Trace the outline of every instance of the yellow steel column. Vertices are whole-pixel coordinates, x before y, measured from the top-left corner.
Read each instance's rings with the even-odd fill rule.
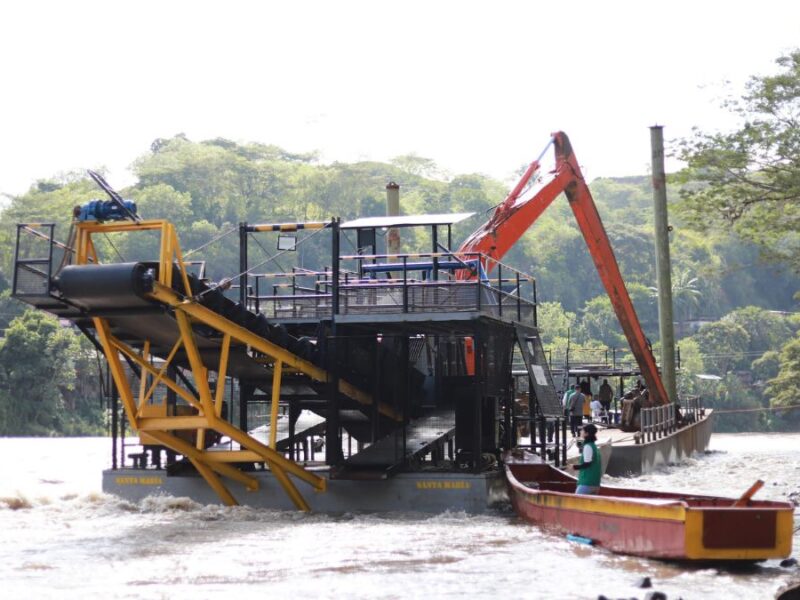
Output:
[[[206,428],[199,428],[196,433],[196,447],[201,450],[205,448]],[[214,415],[214,407],[210,400],[211,406],[210,412],[205,409],[205,403],[203,403],[204,408],[203,412],[207,419]],[[208,369],[203,366],[201,378],[208,383]],[[195,380],[197,380],[197,376],[195,376]],[[209,390],[209,396],[210,394],[210,388]]]
[[[164,445],[170,447],[180,454],[192,459],[199,460],[220,474],[241,483],[252,491],[259,490],[259,483],[257,479],[244,473],[238,469],[229,465],[213,461],[213,452],[209,453],[197,449],[189,443],[165,431],[148,431],[148,434],[157,439]]]
[[[217,374],[217,383],[215,393],[214,415],[218,418],[221,416],[221,410],[224,397],[225,383],[230,348],[231,340],[231,335],[226,333],[223,338],[220,358],[220,362]]]
[[[140,377],[138,412],[140,415],[146,402],[147,378],[148,373],[144,370],[142,370]],[[150,341],[145,339],[142,352],[142,359],[147,362],[149,362],[149,357]]]
[[[310,512],[310,507],[294,484],[283,470],[272,462],[269,463],[270,470],[289,496],[290,498],[298,509],[304,512]]]
[[[306,470],[301,466],[287,459],[280,453],[273,450],[227,422],[217,419],[210,427],[237,442],[243,447],[259,454],[269,463],[274,463],[287,472],[305,481],[319,491],[325,491],[327,483],[326,479]]]
[[[129,358],[144,370],[148,371],[151,375],[158,376],[158,371],[148,363],[142,360],[140,356],[131,348],[116,338],[110,337],[110,341],[111,345]],[[191,394],[183,388],[176,384],[172,379],[162,376],[162,380],[166,386],[174,391],[195,408],[202,413],[202,407],[198,400]]]
[[[146,402],[154,392],[159,383],[161,382],[170,364],[181,345],[181,339],[179,338],[168,355],[146,394],[144,400]]]
[[[81,265],[86,264],[86,233],[81,224],[76,225],[76,265]]]
[[[104,319],[98,317],[94,317],[93,322],[108,362],[115,383],[127,414],[130,424],[134,429],[138,429],[138,417],[135,403],[128,379],[119,358],[119,354],[112,345],[111,336],[108,325]]]
[[[159,274],[158,281],[167,287],[171,287],[171,269],[167,269],[170,263],[168,255],[168,242],[167,238],[166,225],[162,224],[160,228],[160,239],[159,262]]]
[[[203,414],[207,417],[211,417],[214,413],[212,400],[205,367],[195,342],[188,316],[181,309],[175,309],[175,316],[180,330],[184,348],[186,352],[194,377],[197,390],[200,396],[200,402],[203,408]]]
[[[179,271],[186,295],[191,297],[192,293],[191,288],[183,259],[183,257],[180,246],[174,226],[170,224],[173,251],[179,267]]]
[[[237,501],[227,488],[209,466],[199,460],[190,458],[190,460],[197,470],[220,497],[227,506],[234,506],[239,505]]]
[[[276,360],[274,364],[273,375],[271,414],[269,441],[269,447],[274,450],[276,449],[277,437],[277,430],[278,412],[281,388],[282,364],[281,360]]]

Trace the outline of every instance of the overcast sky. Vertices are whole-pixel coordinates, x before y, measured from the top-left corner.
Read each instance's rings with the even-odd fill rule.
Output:
[[[385,1],[188,2],[135,0],[46,2],[31,0],[7,0],[0,7],[0,193],[21,194],[34,181],[66,170],[106,166],[111,183],[120,187],[133,181],[127,166],[156,139],[182,132],[195,141],[217,137],[274,144],[296,152],[319,150],[324,161],[386,160],[410,152],[433,159],[451,173],[481,172],[504,180],[539,153],[551,131],[566,130],[588,178],[645,173],[649,167],[649,125],[664,124],[666,139],[687,135],[694,125],[708,130],[732,127],[734,121],[717,106],[728,93],[740,91],[749,75],[775,72],[774,58],[800,45],[800,2],[763,0],[756,2],[673,1],[669,2],[553,1],[549,2]]]

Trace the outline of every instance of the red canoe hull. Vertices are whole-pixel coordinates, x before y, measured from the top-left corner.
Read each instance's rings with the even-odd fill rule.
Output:
[[[508,456],[505,467],[511,501],[516,513],[523,519],[555,533],[578,536],[590,539],[591,543],[617,553],[653,558],[674,560],[753,561],[790,556],[793,530],[793,505],[784,502],[750,501],[744,506],[734,506],[735,499],[698,495],[603,487],[598,495],[575,495],[575,478],[551,466],[534,462],[517,461]]]

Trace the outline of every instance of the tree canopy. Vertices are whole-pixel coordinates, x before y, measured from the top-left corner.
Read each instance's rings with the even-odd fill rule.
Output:
[[[678,155],[689,166],[681,174],[683,202],[681,206],[683,218],[695,228],[704,231],[717,227],[724,227],[757,244],[767,256],[790,262],[795,270],[800,269],[800,49],[776,59],[779,69],[776,74],[751,77],[743,97],[729,100],[725,105],[741,119],[741,127],[731,132],[696,132],[693,138],[680,141]]]

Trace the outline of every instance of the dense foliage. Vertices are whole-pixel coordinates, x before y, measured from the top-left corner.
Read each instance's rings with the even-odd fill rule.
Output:
[[[741,126],[730,132],[698,132],[678,145],[678,154],[688,166],[675,180],[682,183],[679,211],[682,220],[697,233],[714,237],[720,233],[736,235],[757,245],[762,256],[800,271],[800,85],[800,53],[799,49],[777,59],[776,74],[752,77],[742,97],[731,99],[725,105],[740,118]],[[774,317],[766,320],[753,309],[739,312],[717,325],[715,331],[703,333],[706,344],[716,348],[719,355],[709,359],[720,374],[745,371],[753,381],[752,387],[724,379],[721,386],[730,395],[740,394],[736,405],[756,404],[757,408],[771,407],[774,412],[744,414],[722,421],[729,425],[749,428],[757,426],[796,427],[800,420],[800,380],[798,358],[799,343],[795,321]],[[777,278],[756,285],[782,285]],[[761,414],[761,423],[755,423],[753,415]]]

